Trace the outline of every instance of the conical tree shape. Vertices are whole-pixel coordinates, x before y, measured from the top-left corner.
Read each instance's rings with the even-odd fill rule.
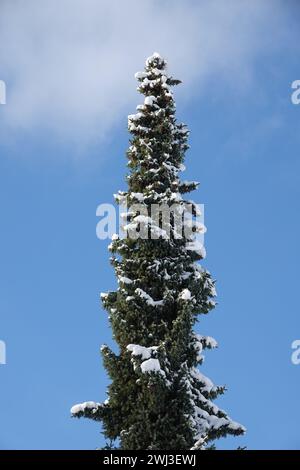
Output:
[[[179,172],[184,170],[183,162],[187,145],[188,131],[185,125],[176,123],[175,106],[171,87],[180,83],[167,74],[165,60],[156,53],[147,59],[144,72],[137,73],[138,91],[145,96],[143,104],[137,107],[137,113],[128,117],[128,125],[132,138],[128,153],[130,173],[128,177],[128,192],[118,192],[115,199],[120,203],[126,203],[130,209],[124,222],[127,235],[124,239],[114,235],[110,248],[113,254],[112,261],[119,283],[118,291],[102,294],[103,305],[109,313],[112,330],[120,351],[116,354],[106,346],[102,347],[104,364],[112,381],[108,391],[108,399],[102,404],[88,402],[73,406],[72,416],[89,418],[102,421],[105,436],[121,449],[160,449],[204,449],[210,441],[228,434],[238,435],[244,433],[245,429],[233,421],[211,401],[225,390],[216,386],[196,368],[202,361],[201,351],[206,348],[215,348],[216,342],[211,338],[194,334],[193,327],[199,315],[206,314],[214,307],[215,287],[210,274],[197,263],[204,257],[204,251],[196,236],[197,231],[203,231],[204,227],[195,220],[198,208],[193,202],[184,199],[182,195],[198,187],[196,182],[180,182]],[[153,218],[153,204],[176,209],[166,230],[162,228],[162,215]],[[183,232],[178,233],[176,221],[183,221]],[[188,206],[192,215],[189,219],[185,217]],[[187,235],[184,230],[188,226],[193,228]],[[142,230],[151,237],[141,238]],[[133,236],[138,227],[140,236]]]

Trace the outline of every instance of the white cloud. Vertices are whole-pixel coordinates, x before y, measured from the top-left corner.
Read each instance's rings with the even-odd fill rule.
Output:
[[[88,143],[103,138],[115,123],[126,122],[126,117],[137,103],[133,73],[141,69],[146,56],[157,50],[168,59],[172,73],[186,82],[183,93],[191,97],[202,91],[209,82],[210,77],[220,77],[220,88],[225,80],[241,87],[251,78],[254,61],[259,55],[276,46],[280,33],[282,6],[281,1],[247,0],[207,0],[202,1],[184,0],[42,0],[1,0],[0,11],[0,75],[7,83],[7,104],[0,114],[0,131],[4,136],[24,132],[50,131],[56,137],[71,141]]]

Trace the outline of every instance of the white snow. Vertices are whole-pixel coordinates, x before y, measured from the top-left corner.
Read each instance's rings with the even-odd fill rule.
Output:
[[[191,272],[184,271],[181,275],[181,277],[180,275],[181,279],[185,280],[189,278],[194,274]]]
[[[204,285],[204,289],[205,288],[210,290],[210,294],[212,297],[216,297],[217,296],[217,292],[214,284],[211,280],[206,280]]]
[[[125,276],[120,276],[119,275],[118,280],[121,282],[125,284],[131,284],[133,281],[127,277]]]
[[[156,97],[151,95],[152,96],[146,96],[144,100],[144,105],[150,106],[154,106],[153,105],[156,101]]]
[[[184,289],[181,293],[179,297],[180,299],[185,300],[190,300],[192,296],[190,290],[188,289]]]
[[[159,360],[152,356],[158,348],[158,346],[145,347],[140,345],[132,344],[127,345],[127,350],[131,351],[132,356],[133,356],[131,361],[133,362],[134,370],[138,370],[137,369],[140,363],[136,361],[136,357],[140,356],[141,360],[140,368],[142,373],[152,373],[150,372],[160,373],[165,378],[165,372],[161,368]]]
[[[113,241],[115,241],[119,239],[119,235],[115,233],[114,233],[111,238],[112,238]]]
[[[140,119],[143,115],[142,113],[135,113],[137,114],[128,115],[128,121],[136,121]]]
[[[129,132],[130,131],[139,131],[147,133],[149,132],[149,129],[147,127],[139,125],[137,126],[133,123],[130,122],[128,125]]]
[[[204,439],[208,432],[213,429],[216,430],[222,427],[235,431],[239,429],[245,430],[241,425],[231,420],[231,418],[201,393],[204,391],[210,392],[215,388],[210,380],[204,376],[195,368],[190,368],[189,373],[190,379],[186,380],[187,389],[194,411],[192,416],[190,416],[190,421],[195,433],[195,441],[201,441],[194,444],[193,449],[198,448],[197,444],[203,445],[202,439]],[[194,380],[201,383],[201,389],[196,388],[194,384]],[[218,416],[218,414],[222,414],[225,416]]]
[[[146,59],[146,66],[149,66],[153,60],[157,59],[162,60],[162,59],[159,53],[158,52],[154,52],[153,54]]]
[[[144,360],[151,358],[151,353],[157,349],[157,346],[147,347],[142,346],[134,344],[130,344],[127,346],[127,350],[132,352],[132,356],[142,356],[140,357]]]
[[[206,441],[207,437],[203,437],[199,436],[197,438],[198,440],[194,443],[193,447],[189,450],[204,450],[205,448]]]
[[[172,192],[170,196],[170,199],[173,201],[178,202],[182,201],[182,197],[180,193],[178,192]]]
[[[242,428],[244,431],[245,433],[246,429],[244,426],[242,426],[238,423],[234,421],[231,421],[229,426],[232,430],[236,430],[240,428]]]
[[[161,375],[165,375],[164,371],[161,368],[160,363],[158,359],[151,358],[147,360],[141,363],[141,369],[143,373],[157,372],[163,374]]]
[[[162,75],[162,70],[159,69],[155,67],[156,68],[151,68],[151,73],[158,76]]]
[[[190,373],[191,377],[198,381],[199,381],[204,384],[204,387],[201,389],[204,391],[210,392],[216,389],[212,381],[201,373],[197,368],[193,367],[190,369]]]
[[[178,130],[177,128],[177,133],[184,135],[189,134],[189,130],[186,128],[179,128]]]
[[[131,197],[139,201],[139,202],[143,202],[145,197],[143,193],[137,192],[131,192]]]
[[[135,290],[136,294],[137,294],[146,301],[147,305],[154,306],[159,306],[164,304],[164,300],[159,300],[155,301],[152,297],[143,290],[139,288],[138,288]]]
[[[70,411],[72,415],[75,415],[81,412],[84,412],[86,409],[93,410],[93,412],[96,412],[98,408],[102,406],[100,403],[97,403],[93,401],[89,401],[83,403],[77,404],[72,407]]]
[[[136,72],[134,76],[136,77],[134,78],[141,80],[146,77],[147,77],[147,73],[145,72],[139,71],[141,72]]]
[[[211,348],[213,349],[218,347],[218,343],[217,342],[213,337],[209,336],[203,336],[198,334],[194,334],[195,339],[202,344],[204,344],[207,346],[205,347]]]

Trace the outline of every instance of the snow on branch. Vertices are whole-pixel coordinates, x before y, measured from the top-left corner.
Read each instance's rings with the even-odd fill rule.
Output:
[[[146,303],[147,305],[155,307],[157,306],[161,306],[164,304],[164,300],[155,300],[148,294],[143,290],[141,288],[137,288],[135,291],[135,293],[139,295]]]
[[[192,295],[189,289],[185,288],[187,289],[182,290],[182,291],[179,296],[180,299],[186,301],[190,300],[192,299]]]
[[[165,377],[165,373],[162,369],[159,360],[155,357],[151,357],[157,353],[158,346],[154,346],[146,347],[140,345],[134,344],[129,344],[126,349],[131,352],[133,365],[135,370],[140,366],[140,369],[143,374],[154,372],[152,373],[158,373]],[[141,362],[140,365],[137,361],[136,358],[140,358]]]
[[[152,352],[157,350],[157,346],[147,347],[146,347],[139,345],[134,344],[130,344],[127,346],[127,350],[132,352],[132,356],[139,356],[142,358],[141,359],[145,360],[150,358],[152,354]]]
[[[84,402],[73,406],[70,411],[72,416],[82,415],[86,414],[87,411],[91,412],[92,414],[96,413],[99,409],[103,407],[103,404],[94,402],[95,401],[87,401],[89,402]]]

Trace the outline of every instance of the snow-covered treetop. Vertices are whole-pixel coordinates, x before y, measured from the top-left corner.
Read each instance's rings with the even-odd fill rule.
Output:
[[[146,72],[137,72],[134,77],[141,80],[146,77],[147,73],[147,72],[152,71],[155,69],[159,70],[163,70],[166,68],[167,64],[166,60],[162,58],[158,52],[155,52],[145,60],[145,68]]]
[[[167,63],[166,62],[161,56],[158,52],[154,52],[151,56],[147,58],[145,63],[146,67],[150,68],[154,66],[165,68]]]
[[[135,74],[135,77],[140,83],[138,90],[142,93],[149,96],[151,90],[161,92],[161,88],[165,90],[167,96],[171,97],[171,94],[169,90],[169,86],[178,85],[176,84],[182,83],[178,80],[175,80],[166,74],[167,63],[165,59],[161,57],[158,52],[154,52],[151,56],[146,59],[145,66],[145,70]],[[146,104],[153,105],[153,102],[149,103],[143,103]],[[155,99],[155,96],[152,97]],[[160,93],[156,93],[156,95]]]

